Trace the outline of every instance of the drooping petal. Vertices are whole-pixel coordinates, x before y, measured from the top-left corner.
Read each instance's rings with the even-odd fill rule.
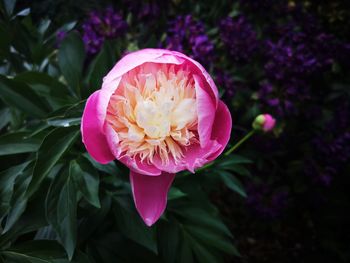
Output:
[[[154,224],[159,218],[163,213],[165,209],[167,201],[167,194],[176,174],[164,173],[158,176],[149,176],[137,173],[130,171],[130,178],[134,200],[137,210],[144,221],[146,225],[150,226]]]
[[[83,142],[87,150],[92,157],[98,162],[105,164],[115,159],[109,148],[106,138],[103,132],[103,128],[104,118],[100,116],[99,107],[100,91],[97,91],[91,95],[87,101],[84,112],[82,117],[82,121],[81,128]]]

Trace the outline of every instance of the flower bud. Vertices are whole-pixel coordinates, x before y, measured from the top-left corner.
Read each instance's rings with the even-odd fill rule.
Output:
[[[265,132],[268,132],[272,130],[275,126],[276,120],[269,114],[261,114],[256,117],[252,125],[255,130],[261,130]]]

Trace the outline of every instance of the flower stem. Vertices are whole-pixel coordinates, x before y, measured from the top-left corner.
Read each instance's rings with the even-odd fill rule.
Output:
[[[238,142],[227,151],[223,154],[226,156],[230,155],[234,150],[235,150],[242,144],[247,140],[253,135],[255,134],[255,130],[254,129],[252,130],[247,134]]]

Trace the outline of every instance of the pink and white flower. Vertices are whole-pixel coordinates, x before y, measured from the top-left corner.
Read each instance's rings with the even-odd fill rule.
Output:
[[[273,130],[276,124],[276,120],[269,114],[259,114],[255,119],[253,123],[253,128],[257,130],[261,130],[265,132],[269,132]]]
[[[88,152],[97,161],[104,164],[116,159],[125,164],[130,170],[130,179],[136,208],[145,222],[149,226],[156,222],[165,210],[167,199],[167,194],[176,173],[185,170],[192,171],[215,159],[224,149],[230,137],[231,127],[231,116],[227,107],[218,97],[218,91],[211,77],[199,63],[179,52],[160,49],[144,49],[127,55],[119,61],[103,80],[102,88],[91,95],[87,101],[83,115],[81,127],[83,141]]]

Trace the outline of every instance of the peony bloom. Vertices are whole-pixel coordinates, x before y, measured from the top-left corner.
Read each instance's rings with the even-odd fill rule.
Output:
[[[81,127],[83,141],[88,152],[97,161],[104,164],[116,159],[126,165],[130,170],[130,178],[135,205],[144,222],[149,226],[156,222],[163,212],[166,206],[168,191],[177,172],[187,170],[192,171],[215,159],[224,149],[230,137],[231,127],[231,117],[229,111],[225,105],[218,97],[218,91],[211,77],[199,63],[179,52],[160,49],[144,49],[127,55],[119,61],[103,80],[102,88],[94,93],[88,98],[83,115]]]
[[[270,114],[261,114],[256,117],[253,123],[253,128],[257,130],[261,130],[265,132],[267,132],[271,131],[275,127],[276,121]]]

